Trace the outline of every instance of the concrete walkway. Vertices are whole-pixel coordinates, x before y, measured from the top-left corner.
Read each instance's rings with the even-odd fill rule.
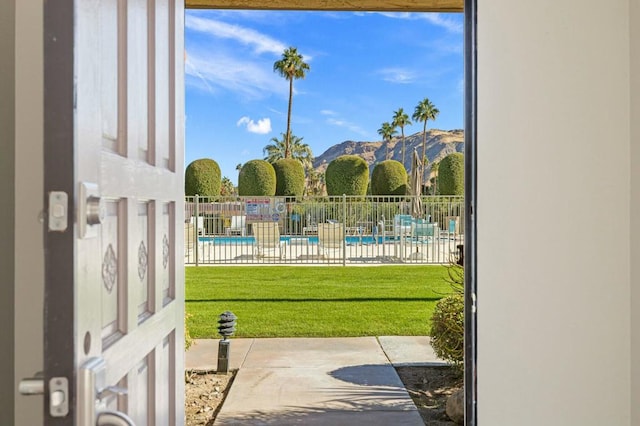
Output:
[[[230,369],[239,369],[230,391],[216,420],[216,425],[285,425],[294,424],[317,425],[413,425],[420,426],[424,424],[416,408],[392,366],[442,364],[435,356],[427,337],[394,337],[233,339],[231,340]],[[218,340],[199,340],[186,354],[186,369],[191,370],[216,370]]]

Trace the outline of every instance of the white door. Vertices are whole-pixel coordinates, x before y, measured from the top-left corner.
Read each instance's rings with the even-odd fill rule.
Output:
[[[182,265],[184,95],[183,74],[183,0],[67,0],[45,3],[45,184],[47,204],[45,334],[45,425],[92,425],[96,424],[179,425],[184,423],[183,345],[184,341],[184,274]]]

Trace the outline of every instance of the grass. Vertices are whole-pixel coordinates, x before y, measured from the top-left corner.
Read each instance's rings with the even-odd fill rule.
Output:
[[[186,268],[186,310],[191,316],[187,323],[193,338],[219,338],[216,327],[218,315],[228,309],[238,316],[236,337],[318,337],[408,335],[429,335],[429,323],[435,304],[441,297],[451,292],[451,288],[445,280],[447,273],[445,266],[310,267],[272,266],[252,267],[190,267]]]

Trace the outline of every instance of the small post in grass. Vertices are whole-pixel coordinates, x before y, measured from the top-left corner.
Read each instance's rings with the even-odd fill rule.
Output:
[[[223,338],[219,343],[218,353],[217,374],[227,374],[229,370],[230,340],[226,339],[234,334],[235,330],[237,317],[231,311],[226,311],[219,315],[218,324],[218,332]]]

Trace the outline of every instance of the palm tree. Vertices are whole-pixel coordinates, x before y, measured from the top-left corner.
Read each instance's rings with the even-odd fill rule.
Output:
[[[282,58],[274,63],[273,68],[274,72],[278,72],[283,77],[289,81],[289,95],[288,108],[287,127],[285,147],[285,154],[284,158],[288,158],[290,153],[289,148],[291,132],[290,127],[293,90],[293,80],[296,79],[304,78],[307,72],[310,68],[308,64],[303,61],[303,56],[298,53],[296,47],[290,47],[282,53]]]
[[[303,138],[291,134],[289,148],[290,154],[290,158],[300,161],[305,169],[311,166],[313,159],[312,149],[306,144],[302,142]],[[285,158],[287,136],[283,133],[281,133],[282,139],[274,137],[270,141],[274,142],[264,147],[263,152],[265,155],[265,160],[272,163],[280,159]]]
[[[424,98],[415,108],[412,118],[417,121],[421,121],[424,122],[423,132],[422,155],[424,157],[426,157],[426,131],[427,121],[430,120],[434,121],[438,115],[439,111],[431,102],[428,98]],[[422,182],[425,179],[426,163],[424,163],[422,173]]]
[[[386,149],[385,160],[389,159],[388,158],[389,145],[393,135],[397,134],[397,130],[388,122],[383,122],[381,128],[376,131],[380,134],[386,143]]]
[[[404,130],[404,126],[413,124],[410,122],[408,114],[404,113],[403,108],[399,108],[394,114],[392,125],[395,127],[401,127],[402,143],[402,163],[404,167],[405,161],[405,143]]]

